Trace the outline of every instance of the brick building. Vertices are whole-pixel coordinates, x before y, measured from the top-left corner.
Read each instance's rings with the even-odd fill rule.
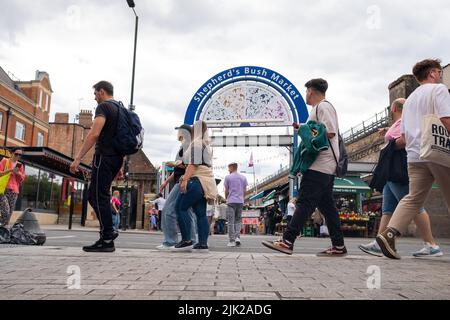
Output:
[[[129,185],[131,204],[129,227],[136,228],[141,228],[143,220],[143,213],[144,195],[156,192],[156,171],[154,167],[143,151],[137,152],[137,154],[130,156],[129,165]],[[68,113],[56,113],[54,122],[50,123],[49,147],[60,152],[65,155],[74,158],[79,151],[93,123],[93,115],[92,111],[86,110],[81,110],[77,117],[78,123],[70,123]],[[86,218],[86,226],[97,226],[98,222],[92,209],[90,208]],[[92,161],[95,149],[93,148],[82,158],[82,163],[90,165]],[[124,183],[113,183],[113,190],[119,190],[122,194],[125,188]],[[60,223],[66,223],[68,219],[68,214],[66,213],[60,216]],[[82,221],[81,212],[76,212],[75,221],[77,223]]]
[[[51,108],[51,97],[53,92],[51,86],[49,76],[46,72],[36,71],[35,79],[30,81],[13,81],[4,70],[0,66],[0,138],[3,146],[16,146],[20,147],[41,146],[46,146],[48,142],[49,126],[49,115]]]
[[[36,70],[35,79],[28,81],[22,81],[11,78],[0,66],[0,142],[5,147],[20,147],[25,151],[21,161],[25,164],[25,172],[26,178],[20,189],[20,196],[16,204],[16,211],[11,220],[12,224],[20,211],[30,207],[36,213],[39,220],[54,223],[58,220],[59,214],[63,211],[69,209],[64,204],[65,199],[63,195],[64,185],[64,177],[70,176],[67,169],[70,158],[65,157],[48,148],[50,128],[49,119],[53,91],[48,73]],[[82,185],[79,179],[72,177],[72,183],[81,189]],[[81,192],[77,191],[77,196],[81,199]],[[60,143],[64,145],[67,141]],[[81,212],[81,200],[80,205]]]
[[[77,117],[79,123],[69,123],[69,113],[55,113],[55,121],[50,123],[49,141],[48,146],[53,149],[58,151],[72,158],[75,158],[83,143],[92,125],[92,111],[82,110]],[[94,149],[91,149],[82,160],[83,163],[90,165],[93,159]]]

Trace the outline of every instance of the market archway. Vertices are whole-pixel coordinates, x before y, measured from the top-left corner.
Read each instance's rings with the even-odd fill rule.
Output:
[[[308,117],[308,111],[304,100],[300,92],[291,81],[280,74],[267,68],[252,66],[242,66],[226,70],[215,75],[202,85],[192,98],[186,113],[184,123],[191,124],[198,120],[204,120],[210,128],[219,128],[223,129],[245,127],[291,127],[293,123],[305,123]],[[269,146],[288,147],[290,151],[290,163],[298,145],[298,136],[294,132],[294,136],[282,135],[270,135],[212,137],[212,147],[265,147]],[[291,197],[297,195],[297,183],[296,178],[291,178],[289,185]]]

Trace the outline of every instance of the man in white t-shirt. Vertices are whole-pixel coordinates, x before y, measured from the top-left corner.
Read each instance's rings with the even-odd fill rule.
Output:
[[[420,160],[421,133],[422,121],[425,115],[436,113],[445,127],[450,133],[450,95],[447,88],[442,82],[443,69],[440,60],[432,60],[428,59],[417,63],[413,69],[413,73],[420,85],[410,96],[405,103],[402,118],[401,132],[406,142],[406,148],[408,159],[409,189],[409,194],[402,199],[395,211],[386,230],[377,236],[376,240],[385,256],[392,259],[401,259],[395,248],[395,238],[406,232],[408,226],[424,204],[434,182],[438,184],[444,196],[448,208],[450,208],[450,168],[434,163]]]
[[[165,204],[166,201],[161,193],[159,195],[158,193],[158,198],[155,200],[151,202],[156,205],[157,205],[158,213],[158,221],[157,219],[158,230],[161,230],[162,214]]]
[[[324,124],[326,128],[328,138],[330,142],[330,148],[324,151],[320,152],[316,159],[309,169],[302,175],[299,193],[294,214],[283,235],[283,239],[279,241],[263,241],[263,245],[271,249],[279,251],[287,254],[292,254],[294,243],[309,218],[316,208],[319,208],[327,220],[332,246],[317,255],[322,256],[345,256],[347,253],[342,232],[338,213],[333,196],[333,189],[337,166],[337,160],[340,156],[339,151],[338,133],[339,131],[338,119],[336,111],[332,104],[326,100],[326,92],[328,88],[328,84],[326,80],[322,79],[313,79],[305,84],[307,89],[306,102],[308,105],[313,106],[308,121],[315,121]]]

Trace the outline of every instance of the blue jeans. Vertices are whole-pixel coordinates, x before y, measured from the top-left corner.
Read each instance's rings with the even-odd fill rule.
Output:
[[[178,243],[177,216],[177,204],[181,195],[180,189],[180,185],[177,183],[173,188],[170,193],[165,203],[164,209],[162,210],[162,214],[161,223],[164,236],[163,244],[167,246],[173,246]],[[189,213],[191,220],[191,229],[192,241],[196,243],[196,229],[195,227],[196,223],[195,216],[191,209],[189,209]]]
[[[119,229],[120,219],[120,215],[119,213],[117,214],[113,214],[112,217],[114,231],[115,230],[117,231]]]
[[[188,209],[192,208],[197,218],[198,242],[199,245],[207,245],[207,242],[209,234],[209,225],[206,213],[207,204],[200,181],[195,177],[188,180],[186,193],[182,193],[177,204],[178,217],[178,221],[182,237],[182,240],[187,241],[191,240],[191,230],[192,224]]]
[[[216,221],[217,233],[220,234],[224,234],[224,230],[225,220],[218,220]]]
[[[409,193],[409,185],[407,184],[397,183],[389,181],[388,180],[383,190],[382,215],[393,215],[394,212],[398,204],[402,199],[405,196]],[[425,212],[425,208],[421,208],[419,213]]]

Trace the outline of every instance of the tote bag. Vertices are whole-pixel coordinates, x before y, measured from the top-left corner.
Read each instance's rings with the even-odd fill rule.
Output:
[[[2,195],[5,193],[6,187],[9,181],[10,175],[10,173],[9,173],[1,177],[0,178],[0,195]],[[7,171],[9,168],[10,162],[7,158],[5,161],[5,169],[3,170]]]
[[[449,133],[440,120],[435,111],[435,90],[433,90],[431,94],[429,105],[430,114],[424,116],[421,128],[422,132],[421,136],[420,157],[421,160],[427,161],[445,166],[450,168],[450,135]]]

